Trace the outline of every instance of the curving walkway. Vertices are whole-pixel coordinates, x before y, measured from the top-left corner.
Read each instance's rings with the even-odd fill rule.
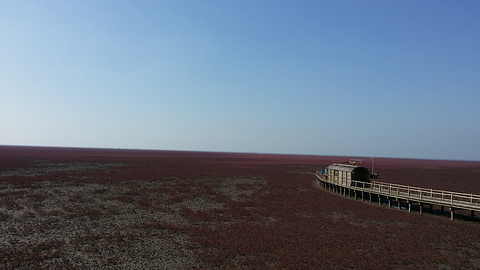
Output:
[[[333,180],[329,180],[327,176],[318,171],[316,173],[317,184],[322,188],[351,197],[361,197],[363,202],[367,197],[371,203],[374,199],[378,199],[378,204],[387,203],[390,207],[394,201],[400,210],[403,202],[410,212],[412,211],[412,205],[418,206],[419,212],[423,214],[423,207],[428,204],[431,209],[433,205],[439,205],[444,212],[444,207],[449,207],[452,221],[454,218],[454,210],[470,210],[473,218],[475,217],[475,211],[480,211],[480,195],[454,192],[401,185],[397,184],[385,183],[376,181],[366,182],[356,181],[352,180],[350,185]]]

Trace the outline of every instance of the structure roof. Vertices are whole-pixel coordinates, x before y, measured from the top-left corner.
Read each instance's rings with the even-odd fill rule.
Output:
[[[327,169],[337,170],[341,171],[350,172],[350,173],[354,171],[356,167],[357,169],[359,166],[343,164],[332,164],[328,166]]]

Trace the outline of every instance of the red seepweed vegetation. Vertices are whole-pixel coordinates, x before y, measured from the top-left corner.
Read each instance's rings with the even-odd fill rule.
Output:
[[[18,147],[1,146],[0,151],[0,267],[8,269],[55,268],[194,268],[251,269],[255,268],[304,269],[360,268],[375,269],[480,269],[480,225],[475,222],[455,221],[439,216],[411,213],[364,203],[343,197],[315,188],[312,184],[315,170],[345,158],[337,157],[131,150]],[[374,163],[383,181],[455,191],[480,193],[480,162],[438,161],[376,158]]]

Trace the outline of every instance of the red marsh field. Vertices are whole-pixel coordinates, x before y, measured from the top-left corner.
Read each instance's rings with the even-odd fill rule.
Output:
[[[27,147],[0,146],[0,269],[301,269],[480,269],[480,222],[455,220],[439,215],[413,213],[361,202],[324,191],[313,186],[316,169],[350,158],[345,157],[160,151]],[[375,158],[375,169],[386,182],[480,194],[480,162]],[[364,166],[370,167],[370,159],[366,157]]]

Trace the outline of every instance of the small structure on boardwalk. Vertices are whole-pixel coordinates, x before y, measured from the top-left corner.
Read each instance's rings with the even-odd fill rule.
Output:
[[[369,182],[370,177],[370,173],[367,168],[353,165],[341,164],[332,164],[327,167],[324,172],[324,177],[333,183],[336,183],[343,186],[356,186],[356,181]]]

